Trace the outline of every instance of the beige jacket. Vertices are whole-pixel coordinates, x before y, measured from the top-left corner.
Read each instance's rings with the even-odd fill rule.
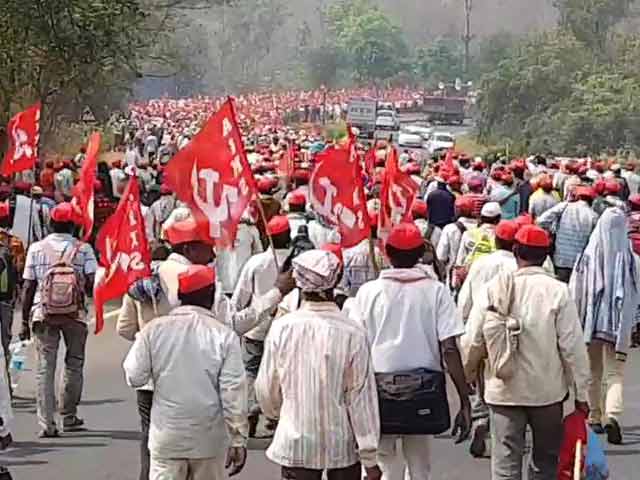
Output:
[[[514,376],[505,382],[491,375],[490,367],[485,369],[485,400],[488,404],[514,406],[543,406],[562,401],[568,393],[570,386],[575,385],[576,400],[587,402],[590,379],[589,361],[576,306],[569,294],[568,287],[546,272],[543,268],[529,267],[515,271],[515,295],[511,314],[520,320],[522,329]],[[495,289],[500,276],[490,282],[487,289],[472,309],[461,344],[468,378],[474,379],[480,363],[486,356],[486,346],[483,333],[484,315],[489,303],[488,297]]]

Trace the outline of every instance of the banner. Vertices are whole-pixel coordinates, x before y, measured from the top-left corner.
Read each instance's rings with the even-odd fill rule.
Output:
[[[1,171],[2,175],[9,177],[13,174],[22,171],[34,168],[38,157],[38,147],[40,132],[40,127],[41,103],[39,102],[24,111],[19,113],[10,120],[7,127],[7,132],[9,143],[8,149],[5,155]]]
[[[319,154],[316,158],[317,163],[310,181],[310,198],[314,211],[321,216],[329,224],[338,228],[341,236],[341,245],[345,248],[354,246],[370,236],[370,228],[359,161],[354,153],[355,148],[334,148]]]
[[[202,238],[219,248],[232,248],[235,240],[238,225],[244,211],[257,191],[254,178],[245,153],[241,133],[237,125],[234,105],[232,100],[228,99],[187,146],[178,152],[170,161],[165,172],[167,180],[176,193],[178,198],[190,206],[201,232]]]
[[[71,202],[73,206],[79,223],[83,228],[83,240],[87,241],[91,237],[94,221],[94,209],[95,183],[97,175],[97,162],[100,149],[101,140],[101,136],[99,132],[95,132],[90,137],[87,146],[85,160],[81,168],[80,177],[73,189],[72,193],[73,197]]]
[[[151,257],[146,237],[144,220],[141,209],[138,177],[131,177],[123,195],[114,214],[109,217],[97,235],[96,244],[96,249],[99,253],[100,263],[106,270],[105,274],[95,289],[96,327],[96,334],[100,333],[104,324],[104,304],[108,301],[122,297],[133,283],[141,279],[151,276]]]
[[[378,237],[385,241],[392,228],[400,223],[413,221],[411,211],[418,187],[418,186],[409,174],[401,171],[398,165],[398,160],[396,148],[390,148],[383,180],[383,184],[381,192],[380,203],[381,204],[379,218]]]

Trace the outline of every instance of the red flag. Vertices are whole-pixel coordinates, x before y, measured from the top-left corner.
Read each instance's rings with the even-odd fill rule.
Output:
[[[374,175],[375,169],[376,156],[377,146],[377,142],[374,142],[371,148],[366,152],[364,160],[366,174],[370,177]]]
[[[354,158],[353,149],[334,148],[319,154],[316,158],[316,167],[311,177],[310,186],[310,197],[314,210],[328,223],[338,228],[341,235],[341,245],[346,248],[356,245],[370,236],[370,229],[359,162]]]
[[[412,221],[411,208],[414,201],[418,186],[411,176],[400,170],[398,163],[397,152],[394,148],[390,148],[386,166],[380,200],[381,204],[380,209],[378,235],[382,240],[385,240],[393,227],[399,223]]]
[[[237,125],[234,104],[229,98],[186,147],[178,152],[169,163],[166,172],[168,181],[175,191],[178,198],[188,204],[201,230],[202,237],[219,248],[231,248],[234,243],[238,225],[242,215],[256,191],[255,181],[245,154],[241,133]]]
[[[100,262],[107,272],[95,290],[96,326],[96,334],[102,330],[104,324],[103,313],[104,302],[124,296],[132,284],[138,280],[151,276],[151,257],[146,237],[144,219],[141,212],[139,186],[137,178],[131,177],[115,213],[108,218],[98,234],[96,241],[96,248],[100,255]]]
[[[277,173],[281,176],[290,178],[294,170],[295,151],[293,146],[290,142],[286,152],[281,155],[277,169]]]
[[[73,190],[72,204],[76,212],[79,221],[83,227],[83,238],[86,242],[90,237],[93,229],[94,219],[94,205],[95,183],[97,175],[97,165],[98,155],[100,150],[101,136],[99,132],[94,132],[90,137],[87,146],[85,160],[81,168],[80,177]]]
[[[4,158],[2,166],[2,174],[5,176],[10,176],[14,173],[34,168],[38,157],[39,128],[41,109],[41,103],[39,102],[24,111],[19,113],[10,120],[7,127],[7,134],[9,138],[9,147]]]
[[[440,176],[445,180],[450,177],[456,174],[457,169],[454,163],[453,157],[454,155],[454,149],[448,149],[445,158],[440,168]]]

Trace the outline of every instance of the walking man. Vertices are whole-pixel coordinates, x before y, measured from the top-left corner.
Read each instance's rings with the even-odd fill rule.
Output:
[[[552,480],[557,478],[558,459],[563,433],[563,404],[570,390],[575,390],[575,407],[587,414],[589,409],[587,402],[590,376],[588,359],[576,308],[567,288],[542,268],[551,244],[549,235],[539,227],[527,224],[516,233],[514,251],[519,269],[514,273],[505,271],[491,281],[481,298],[474,304],[462,343],[465,354],[465,370],[469,379],[475,379],[482,361],[486,358],[484,398],[489,407],[491,428],[492,480],[521,480],[526,427],[530,426],[533,436],[533,449],[529,478]],[[508,356],[501,347],[506,340],[487,320],[489,311],[501,316],[501,322],[508,317],[515,340],[515,351]],[[498,369],[498,365],[508,364],[511,369]]]
[[[36,396],[38,422],[40,427],[40,438],[58,437],[58,431],[54,417],[56,407],[55,380],[58,346],[62,335],[66,348],[61,414],[63,431],[72,431],[81,428],[85,422],[77,416],[77,408],[82,395],[86,339],[87,339],[86,310],[84,304],[84,295],[92,296],[97,262],[93,251],[89,245],[74,238],[73,208],[70,203],[61,203],[51,211],[52,234],[30,246],[27,253],[24,275],[23,325],[21,339],[29,339],[33,330],[37,351]],[[66,278],[75,277],[72,285],[64,293],[50,287],[62,275],[58,263],[73,268],[66,271]],[[66,313],[60,313],[56,307],[63,303],[69,306]]]
[[[310,250],[293,259],[293,276],[302,296],[301,308],[275,321],[265,343],[264,356],[255,386],[256,394],[263,411],[270,418],[280,418],[273,442],[267,452],[269,458],[282,466],[282,478],[289,480],[320,480],[325,469],[329,480],[360,480],[363,465],[370,480],[379,480],[382,476],[376,460],[379,435],[379,415],[375,381],[368,342],[364,330],[344,315],[334,301],[333,291],[339,280],[342,263],[334,253],[320,250]]]
[[[127,381],[132,388],[140,388],[151,381],[155,384],[149,438],[149,447],[151,454],[150,480],[222,480],[226,478],[225,467],[230,468],[229,475],[233,476],[241,471],[246,461],[246,446],[248,430],[247,415],[246,380],[238,337],[233,331],[217,320],[212,311],[215,293],[215,272],[211,267],[193,264],[180,274],[178,280],[178,295],[182,306],[175,308],[167,316],[158,318],[141,330],[124,363]]]

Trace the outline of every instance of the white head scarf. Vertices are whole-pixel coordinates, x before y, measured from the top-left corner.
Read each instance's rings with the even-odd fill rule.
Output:
[[[322,292],[334,288],[337,282],[341,269],[341,265],[337,256],[330,252],[321,250],[310,250],[299,255],[292,261],[293,269],[293,276],[297,286],[303,292],[309,293],[314,292]]]

